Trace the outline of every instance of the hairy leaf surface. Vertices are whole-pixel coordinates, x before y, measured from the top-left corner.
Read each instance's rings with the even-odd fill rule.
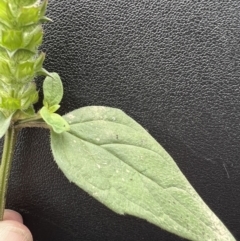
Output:
[[[69,125],[65,119],[59,115],[55,113],[50,112],[45,106],[41,108],[40,113],[41,116],[46,123],[52,128],[54,132],[59,133],[65,132],[66,131],[70,129]]]
[[[120,214],[130,214],[145,219],[158,226],[185,238],[196,241],[231,241],[235,240],[225,227],[202,200],[191,186],[167,152],[137,123],[120,110],[112,108],[94,107],[87,107],[76,110],[64,116],[70,126],[70,131],[59,134],[51,132],[51,145],[54,157],[59,167],[70,181],[76,184],[105,205],[114,211]]]
[[[51,73],[51,77],[49,76],[46,77],[43,84],[43,88],[44,98],[43,102],[46,107],[50,108],[51,106],[58,105],[60,102],[63,96],[63,88],[61,80],[58,74],[56,73]]]

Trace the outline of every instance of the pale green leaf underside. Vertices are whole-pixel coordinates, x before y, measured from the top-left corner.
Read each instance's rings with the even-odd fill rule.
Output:
[[[13,113],[12,115],[10,115],[7,119],[4,114],[0,111],[0,138],[2,138],[5,134],[8,129],[8,128],[10,125]]]
[[[231,241],[235,240],[221,222],[211,211],[198,195],[188,182],[172,159],[162,147],[136,122],[121,111],[117,109],[104,107],[96,107],[87,107],[76,110],[64,116],[70,125],[70,131],[59,134],[51,132],[51,144],[55,160],[68,179],[76,184],[98,200],[114,211],[120,214],[130,214],[147,220],[152,223],[178,235],[194,241]]]

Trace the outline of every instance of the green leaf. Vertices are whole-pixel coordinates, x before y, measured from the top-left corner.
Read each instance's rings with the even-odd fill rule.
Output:
[[[41,71],[43,63],[45,59],[45,55],[46,54],[42,53],[38,56],[39,57],[35,59],[35,60],[34,66],[35,72],[37,72]]]
[[[9,83],[11,83],[12,79],[12,74],[10,65],[10,61],[2,60],[0,60],[0,75],[2,76],[6,76],[6,78],[1,78],[2,81]]]
[[[18,81],[19,82],[24,83],[29,82],[29,77],[30,79],[34,77],[34,62],[32,61],[27,61],[25,62],[19,63],[17,66],[17,67],[16,71],[15,76]]]
[[[46,69],[43,68],[37,73],[41,76],[52,77],[51,73],[46,70]]]
[[[46,12],[48,1],[49,0],[44,0],[42,3],[40,9],[41,7],[40,11],[40,15],[39,13],[40,18],[44,18],[44,16]]]
[[[29,93],[29,95],[21,99],[21,109],[24,110],[28,109],[30,105],[31,106],[33,104],[35,104],[38,100],[38,93],[39,92],[35,91],[31,93]]]
[[[37,0],[10,0],[12,1],[16,4],[21,5],[19,6],[24,6],[31,5],[37,2]]]
[[[40,11],[40,7],[32,6],[34,7],[25,7],[21,9],[21,12],[18,19],[18,24],[21,25],[25,26],[33,24],[36,24],[38,22],[39,18]]]
[[[16,98],[10,97],[2,97],[0,100],[0,108],[6,109],[9,110],[16,110],[21,108],[21,100]]]
[[[2,37],[1,44],[2,46],[7,48],[8,50],[13,51],[21,47],[22,45],[22,31],[14,30],[3,30],[2,33]]]
[[[49,109],[50,112],[52,113],[57,111],[60,107],[60,105],[53,105],[55,106],[51,106]]]
[[[55,133],[60,133],[70,130],[69,125],[65,119],[64,119],[59,115],[55,113],[50,112],[46,107],[41,107],[43,108],[39,111],[41,116],[46,123],[52,128]]]
[[[0,1],[0,22],[9,27],[13,27],[11,25],[11,19],[14,17],[10,14],[12,13],[10,12],[8,3],[6,3],[2,1]]]
[[[43,36],[43,32],[41,24],[36,27],[35,26],[31,32],[24,32],[23,41],[22,47],[25,49],[30,50],[28,51],[36,52],[37,47],[42,43]]]
[[[0,138],[2,138],[5,134],[10,125],[12,117],[13,114],[11,114],[7,119],[4,114],[0,111]]]
[[[30,51],[21,49],[20,49],[16,50],[16,51],[11,58],[12,60],[16,62],[20,62],[27,61],[31,59],[34,61],[36,59],[37,62],[36,55],[37,54]]]
[[[63,96],[63,88],[61,80],[58,74],[56,73],[51,73],[51,77],[49,76],[46,77],[43,84],[43,88],[44,98],[43,102],[44,106],[48,107],[49,108],[51,107],[59,104]]]
[[[51,132],[51,145],[54,157],[59,167],[70,181],[76,184],[105,205],[114,211],[120,214],[130,214],[145,219],[158,226],[185,238],[195,241],[211,240],[226,241],[231,241],[235,240],[229,232],[198,195],[181,172],[173,160],[163,148],[136,122],[121,111],[117,109],[102,107],[86,107],[74,111],[64,116],[70,125],[70,131],[59,134]]]
[[[44,23],[49,22],[53,22],[53,20],[49,18],[44,16],[45,17],[40,18],[39,23],[43,24]]]
[[[33,107],[34,106],[29,106],[29,108],[25,110],[19,110],[15,113],[13,119],[15,120],[19,120],[17,121],[24,119],[32,117],[35,115],[35,111]]]

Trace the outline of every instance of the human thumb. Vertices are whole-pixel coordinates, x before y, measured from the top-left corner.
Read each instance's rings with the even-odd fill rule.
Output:
[[[27,227],[23,225],[23,224],[16,221],[8,220],[4,221],[1,221],[0,224],[0,241],[33,241],[32,235],[31,234]]]

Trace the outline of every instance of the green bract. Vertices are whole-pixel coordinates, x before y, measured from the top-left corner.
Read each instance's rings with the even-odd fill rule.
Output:
[[[37,1],[25,0],[0,0],[0,82],[0,108],[5,115],[8,116],[17,110],[26,111],[38,100],[38,93],[35,85],[33,81],[38,74],[43,72],[42,66],[45,56],[43,53],[39,53],[38,46],[42,43],[43,33],[41,23],[48,19],[44,16],[46,10],[47,0],[45,0],[41,3],[37,5]]]

